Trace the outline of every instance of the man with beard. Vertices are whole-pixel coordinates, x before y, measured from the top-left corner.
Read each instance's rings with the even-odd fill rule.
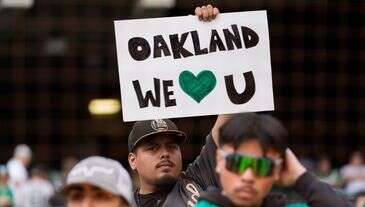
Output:
[[[215,165],[215,156],[217,135],[219,126],[227,119],[223,116],[219,116],[215,125],[212,130],[212,133],[207,136],[205,144],[196,160],[188,166],[186,172],[181,172],[182,166],[182,159],[180,146],[185,141],[186,137],[185,133],[179,130],[173,122],[167,119],[159,120],[141,121],[135,123],[128,139],[129,154],[128,158],[130,166],[138,174],[139,186],[134,195],[138,207],[172,206],[177,207],[195,206],[201,192],[205,190],[210,186],[218,186],[218,180],[214,171]]]
[[[279,120],[269,115],[261,115],[253,113],[238,114],[228,121],[219,131],[219,149],[216,154],[216,171],[219,177],[223,189],[211,188],[201,196],[196,207],[282,207],[286,205],[285,195],[269,193],[274,184],[279,184],[283,186],[292,186],[297,193],[302,196],[311,207],[343,207],[352,206],[345,196],[334,190],[327,184],[320,182],[315,176],[308,172],[305,167],[301,164],[291,150],[288,149],[285,140],[288,135],[288,133]]]
[[[138,175],[139,187],[134,193],[136,202],[139,207],[170,206],[178,207],[195,206],[200,193],[209,186],[218,186],[217,178],[214,172],[216,143],[219,125],[224,122],[225,118],[220,115],[211,133],[207,136],[205,145],[201,151],[200,155],[194,162],[190,164],[185,172],[181,172],[182,168],[182,159],[180,145],[185,141],[186,137],[185,133],[178,130],[177,126],[171,121],[167,119],[161,120],[140,121],[135,123],[132,130],[129,135],[128,144],[129,151],[128,160],[131,167]],[[209,21],[215,18],[219,13],[218,9],[210,5],[195,8],[195,13],[198,18],[203,21]]]

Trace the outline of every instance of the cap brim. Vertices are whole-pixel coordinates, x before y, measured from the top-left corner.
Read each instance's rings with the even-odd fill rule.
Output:
[[[187,137],[185,133],[181,131],[177,130],[160,130],[162,131],[157,131],[146,134],[135,141],[135,142],[131,150],[129,151],[133,151],[139,143],[145,139],[145,138],[160,134],[169,134],[176,138],[179,144],[180,144],[184,143]]]
[[[88,181],[79,181],[81,182],[77,182],[66,185],[65,186],[60,188],[58,192],[59,193],[64,196],[66,197],[69,191],[73,188],[79,185],[87,184],[93,186],[97,187],[116,196],[118,196],[122,197],[126,200],[128,199],[123,194],[116,192],[117,191],[113,189],[109,189],[104,186],[100,185],[99,184]]]
[[[69,184],[64,186],[59,189],[59,193],[65,196],[66,196],[70,189],[71,189],[79,185],[87,184],[93,186],[97,187],[103,190],[113,194],[117,196],[123,196],[116,192],[114,191],[116,190],[110,189],[105,188],[105,186],[99,185],[99,184],[88,181],[84,180],[86,181],[82,181]]]
[[[72,183],[74,184],[65,185],[61,187],[60,188],[58,191],[58,193],[64,196],[68,196],[67,195],[69,191],[69,190],[78,185],[84,184],[82,183]]]

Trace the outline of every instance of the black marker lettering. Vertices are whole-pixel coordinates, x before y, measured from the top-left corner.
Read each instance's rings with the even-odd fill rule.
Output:
[[[234,85],[233,79],[233,75],[225,76],[225,81],[227,93],[229,98],[232,103],[237,104],[242,104],[246,103],[252,98],[255,93],[255,82],[254,77],[252,71],[248,72],[243,73],[243,74],[245,81],[246,86],[244,91],[242,93],[238,93]]]

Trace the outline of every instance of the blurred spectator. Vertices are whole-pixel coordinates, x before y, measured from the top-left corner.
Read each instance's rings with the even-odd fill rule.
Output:
[[[27,145],[23,144],[21,144],[16,147],[14,151],[13,157],[8,161],[7,166],[9,174],[10,183],[16,186],[18,186],[23,183],[28,179],[27,167],[30,163],[31,161],[32,153],[30,149]]]
[[[311,158],[307,157],[300,157],[298,158],[301,164],[309,171],[314,172],[315,170],[316,165],[315,164],[315,160]]]
[[[50,172],[50,176],[49,178],[53,185],[55,189],[56,190],[57,190],[62,186],[63,186],[66,181],[66,179],[67,175],[77,162],[78,161],[75,157],[71,156],[66,156],[68,157],[62,158],[61,165],[61,170],[54,170]]]
[[[14,206],[18,206],[22,207],[19,202],[21,201],[21,198],[19,194],[19,191],[26,181],[27,181],[28,177],[27,167],[30,163],[31,162],[32,154],[31,150],[28,146],[24,144],[19,144],[21,145],[16,146],[13,156],[8,162],[7,165],[9,176],[9,184],[13,192],[14,198]]]
[[[50,198],[49,203],[51,207],[66,207],[66,202],[65,198],[61,193],[57,192]]]
[[[71,156],[67,156],[64,158],[62,158],[61,167],[61,171],[56,171],[52,173],[52,182],[56,190],[58,191],[60,187],[61,187],[65,185],[67,176],[71,169],[76,165],[78,160],[75,157]],[[55,207],[65,207],[66,205],[66,201],[64,197],[61,193],[57,192],[50,198],[50,206]]]
[[[365,191],[365,165],[363,159],[362,154],[360,151],[356,151],[351,155],[350,159],[349,164],[345,165],[341,170],[341,175],[343,178],[345,182],[345,192],[350,195],[353,195],[361,191]]]
[[[8,185],[8,173],[5,165],[0,165],[0,206],[3,207],[8,207],[12,206],[13,202],[13,195],[11,190],[9,186]]]
[[[51,196],[52,196],[54,192],[53,187],[51,183],[48,179],[47,172],[45,168],[40,165],[35,167],[31,170],[31,179],[28,181],[26,183],[21,189],[22,201],[22,207],[48,207],[49,205],[49,200]]]
[[[322,155],[319,159],[316,165],[316,174],[320,180],[330,185],[335,187],[339,187],[341,182],[340,176],[338,171],[334,169],[332,169],[332,167],[330,159],[328,156]]]
[[[68,174],[71,170],[77,163],[78,161],[75,157],[71,156],[69,156],[63,159],[62,160],[61,172],[62,176],[62,179],[65,183]]]
[[[355,207],[365,207],[365,191],[363,191],[361,192],[356,194],[355,197]]]
[[[122,167],[120,163],[114,160],[98,156],[92,156],[81,161],[71,170],[67,177],[66,186],[62,189],[62,193],[67,197],[67,207],[102,207],[106,206],[111,207],[126,207],[134,206],[135,203],[133,198],[132,183],[129,173]]]

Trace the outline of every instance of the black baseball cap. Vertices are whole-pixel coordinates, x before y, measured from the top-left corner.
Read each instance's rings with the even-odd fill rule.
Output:
[[[138,143],[145,138],[153,135],[160,134],[171,134],[172,136],[173,137],[177,139],[178,143],[183,143],[186,139],[186,134],[178,129],[177,127],[171,120],[167,119],[156,119],[158,120],[139,121],[134,124],[132,129],[129,135],[128,142],[128,146],[129,152],[132,152]]]

